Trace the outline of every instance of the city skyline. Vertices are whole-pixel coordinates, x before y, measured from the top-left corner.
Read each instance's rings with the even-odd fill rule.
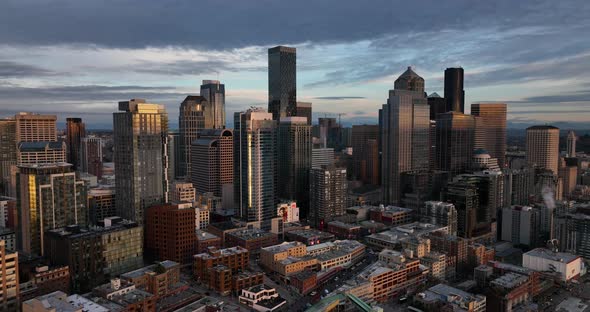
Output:
[[[352,2],[325,3],[303,20],[286,24],[284,33],[272,26],[285,14],[303,15],[306,4],[284,4],[274,7],[251,3],[237,3],[219,10],[214,2],[205,6],[204,10],[216,10],[217,24],[230,24],[213,33],[187,24],[179,17],[188,6],[161,7],[157,3],[143,2],[141,12],[119,7],[116,12],[95,8],[93,4],[74,3],[66,11],[60,2],[35,22],[25,24],[14,16],[28,16],[44,8],[26,3],[0,4],[0,16],[11,29],[19,29],[18,33],[0,31],[0,91],[4,95],[0,102],[0,116],[10,116],[26,107],[31,111],[58,114],[61,129],[66,117],[82,117],[90,129],[107,129],[112,127],[110,115],[119,101],[131,98],[145,98],[151,102],[165,105],[170,114],[171,127],[176,128],[177,103],[188,95],[198,95],[200,80],[219,79],[226,85],[227,111],[226,124],[231,125],[232,114],[252,106],[267,107],[267,48],[282,44],[297,48],[298,78],[297,101],[313,102],[314,120],[325,113],[345,112],[343,124],[377,124],[377,110],[384,101],[383,93],[392,88],[394,79],[410,64],[424,77],[428,94],[435,92],[443,96],[444,68],[462,66],[465,71],[465,105],[483,101],[508,102],[508,128],[525,128],[533,124],[569,122],[559,128],[579,128],[588,110],[589,79],[585,74],[590,53],[590,43],[578,38],[590,29],[590,20],[584,6],[572,6],[573,1],[541,5],[536,2],[526,2],[515,8],[509,0],[492,4],[464,7],[460,4],[433,4],[420,9],[423,23],[406,23],[405,18],[395,18],[394,12],[398,5],[387,2],[377,3],[368,8]],[[151,25],[144,21],[124,32],[111,31],[117,16],[124,15],[129,19],[160,14],[162,9],[168,13],[162,22]],[[228,20],[239,10],[250,13],[247,19],[259,16],[274,16],[255,25],[244,20]],[[73,21],[63,16],[65,11],[86,20],[83,26],[69,27]],[[357,29],[349,29],[350,13],[360,18]],[[402,8],[412,10],[416,4],[403,4]],[[328,19],[316,18],[315,14],[326,15],[330,11]],[[454,19],[435,18],[453,13]],[[505,18],[499,20],[488,17],[496,14]]]

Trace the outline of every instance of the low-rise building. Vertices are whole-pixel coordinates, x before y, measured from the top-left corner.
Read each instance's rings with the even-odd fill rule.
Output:
[[[177,285],[180,281],[180,264],[174,261],[166,260],[140,269],[122,274],[121,279],[129,282],[135,285],[136,288],[144,290],[154,295],[158,298],[168,295],[170,291],[178,287]]]
[[[407,224],[413,222],[413,211],[412,209],[395,206],[384,206],[382,205],[378,207],[371,207],[369,210],[369,218],[374,221],[383,223],[390,226],[397,226]]]
[[[222,242],[221,238],[208,232],[201,230],[195,230],[196,242],[196,254],[208,252],[207,251],[209,247],[214,247],[218,249],[222,248]]]
[[[579,277],[583,268],[582,258],[573,254],[561,252],[554,252],[545,248],[537,248],[523,254],[523,267],[542,272],[555,272],[560,274],[561,281],[566,282]]]
[[[227,246],[230,247],[239,246],[246,249],[250,251],[250,254],[258,254],[262,248],[274,245],[278,243],[278,238],[277,234],[264,231],[264,230],[255,228],[251,228],[232,232],[226,235],[227,241]]]
[[[328,223],[328,227],[327,231],[335,235],[339,239],[359,239],[361,235],[361,226],[357,224],[345,223],[341,221],[332,221]]]
[[[57,291],[61,291],[65,293],[70,293],[70,281],[69,266],[57,266],[53,267],[43,266],[38,267],[35,267],[34,271],[29,274],[28,281],[21,283],[20,287],[21,293],[21,301],[29,300],[39,296],[45,295]]]
[[[366,240],[369,245],[380,248],[398,249],[401,245],[401,240],[411,237],[422,237],[433,232],[443,232],[448,233],[448,227],[435,225],[427,223],[422,223],[417,222],[395,227],[390,230],[370,235],[366,237]]]
[[[304,229],[300,230],[294,230],[287,232],[285,232],[285,236],[287,240],[292,241],[298,241],[303,243],[308,246],[316,245],[321,243],[330,242],[335,240],[335,236],[331,233],[319,231],[314,229]]]
[[[0,228],[0,240],[3,240],[5,243],[5,248],[8,250],[15,251],[16,249],[16,236],[15,231],[9,228],[1,227]]]
[[[295,288],[301,295],[306,295],[312,291],[316,287],[317,283],[317,274],[310,270],[305,270],[291,276],[290,281],[291,286]]]
[[[281,307],[286,305],[287,301],[279,296],[278,292],[273,288],[267,286],[263,284],[254,286],[247,289],[243,289],[239,298],[240,303],[246,305],[256,311],[266,312],[269,311],[276,311]]]
[[[457,311],[482,312],[486,311],[486,297],[481,295],[474,295],[445,284],[438,284],[423,292],[419,293],[414,297],[414,301],[417,306],[422,309],[429,312],[444,311]]]
[[[98,286],[92,291],[92,295],[97,296],[105,301],[97,301],[103,306],[103,302],[113,304],[122,307],[121,311],[136,311],[149,312],[156,311],[156,305],[157,297],[154,295],[146,291],[138,289],[132,283],[118,279],[113,279],[108,283]]]
[[[68,296],[64,291],[56,291],[30,299],[23,302],[22,307],[22,312],[55,312],[59,311],[70,312],[83,312],[87,311],[96,312],[106,312],[113,311],[108,308],[92,301],[79,295],[74,295]]]
[[[486,289],[485,294],[487,298],[487,311],[494,312],[511,311],[515,311],[519,305],[530,303],[533,297],[533,283],[529,276],[511,272],[503,275],[491,281]]]

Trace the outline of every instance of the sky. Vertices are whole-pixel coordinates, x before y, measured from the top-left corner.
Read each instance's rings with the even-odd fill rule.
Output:
[[[61,124],[68,117],[81,117],[91,129],[110,129],[117,102],[134,98],[144,98],[151,103],[165,104],[174,128],[179,106],[185,96],[198,94],[202,79],[217,79],[225,84],[228,125],[232,125],[233,112],[244,110],[251,106],[267,107],[268,94],[267,49],[279,44],[297,47],[297,101],[313,102],[314,117],[334,116],[340,112],[343,124],[377,123],[378,110],[386,100],[396,78],[410,66],[425,79],[426,91],[443,95],[444,68],[462,66],[465,71],[466,108],[473,102],[508,102],[509,127],[517,128],[548,123],[571,128],[590,128],[590,0],[491,1],[455,0],[443,1],[273,0],[169,0],[113,0],[91,1],[67,0],[2,0],[0,7],[0,118],[21,111],[57,114]]]

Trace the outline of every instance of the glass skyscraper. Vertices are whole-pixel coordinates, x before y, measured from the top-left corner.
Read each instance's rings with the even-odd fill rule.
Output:
[[[272,115],[274,120],[278,120],[283,117],[297,116],[296,91],[296,49],[291,47],[277,46],[268,50],[268,58],[269,78],[268,83],[269,97],[268,110]]]
[[[226,124],[225,105],[225,86],[217,80],[203,80],[200,89],[200,95],[206,99],[208,103],[204,113],[205,117],[205,128],[210,129],[224,129]]]
[[[463,68],[448,68],[445,70],[444,81],[444,96],[447,104],[446,111],[453,111],[461,113],[464,113],[464,72]]]

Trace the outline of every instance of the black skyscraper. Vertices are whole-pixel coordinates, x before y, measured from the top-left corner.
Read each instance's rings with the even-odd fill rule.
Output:
[[[428,104],[430,108],[430,120],[436,120],[436,116],[443,113],[447,112],[446,106],[447,107],[445,98],[440,97],[437,93],[434,93],[427,97]]]
[[[464,113],[464,72],[463,68],[447,68],[445,71],[444,96],[446,100],[447,105],[446,110]]]
[[[282,117],[296,116],[297,112],[296,97],[296,49],[291,47],[277,46],[268,50],[269,76],[269,104],[268,111],[272,113],[274,121]]]

